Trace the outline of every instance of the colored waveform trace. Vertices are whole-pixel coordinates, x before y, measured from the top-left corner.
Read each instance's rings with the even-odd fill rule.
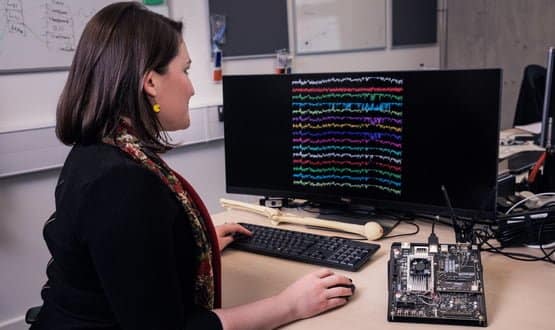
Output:
[[[294,137],[292,142],[299,143],[312,143],[316,144],[333,142],[331,143],[368,143],[374,141],[388,140],[401,142],[402,136],[396,133],[382,132],[347,131],[334,131],[314,132],[298,131],[296,130],[291,133]]]
[[[390,77],[378,76],[365,76],[361,77],[334,77],[323,79],[302,79],[302,78],[294,80],[290,83],[293,85],[298,85],[302,86],[309,85],[322,85],[326,84],[331,83],[335,85],[338,83],[358,83],[376,81],[401,85],[403,84],[403,79],[399,79]]]
[[[312,129],[331,128],[356,128],[365,129],[372,127],[400,133],[402,129],[401,125],[403,120],[397,118],[383,117],[353,116],[324,116],[320,117],[312,116],[296,116],[292,118],[294,129],[303,129],[307,128]],[[348,123],[341,123],[345,121]],[[312,123],[318,123],[316,124],[310,124]]]
[[[360,153],[362,154],[350,153],[337,153],[333,152],[323,153],[299,152],[295,152],[297,153],[293,153],[293,157],[296,157],[306,159],[340,158],[357,159],[368,159],[374,161],[392,163],[398,165],[402,163],[401,158],[390,156],[368,154]]]
[[[404,104],[401,102],[381,102],[377,103],[355,102],[292,102],[293,108],[297,107],[300,109],[293,109],[293,114],[302,114],[306,113],[313,114],[317,114],[334,111],[349,112],[366,112],[374,110],[390,110],[394,108],[400,109]],[[314,107],[319,108],[316,110],[303,110],[308,107]]]
[[[292,91],[294,93],[356,93],[361,93],[368,92],[373,93],[377,92],[394,93],[398,93],[403,92],[403,87],[320,87],[318,88],[293,88]]]
[[[366,145],[370,143],[370,142],[374,142],[382,145],[392,147],[400,150],[402,147],[402,143],[396,143],[391,141],[383,140],[360,139],[344,138],[330,138],[322,139],[300,138],[294,138],[292,143],[311,144],[317,144],[315,145],[324,144],[331,144],[329,143],[338,144],[345,144]]]
[[[365,123],[335,123],[313,124],[298,124],[293,124],[292,127],[294,129],[323,129],[327,128],[342,129],[346,128],[353,129],[366,129],[372,127],[374,127],[389,131],[393,131],[401,134],[402,128],[390,125],[377,124]]]
[[[393,163],[398,165],[402,163],[402,159],[400,158],[388,156],[378,155],[372,155],[371,158],[372,161],[375,161],[374,157],[380,161],[385,161],[389,163]]]
[[[347,153],[349,152],[343,153],[337,153],[333,152],[323,153],[298,152],[294,152],[296,153],[293,153],[293,157],[307,158],[315,159],[328,158],[343,158],[366,159],[370,159],[374,156],[372,155],[367,154]]]
[[[397,142],[387,139],[388,137],[380,133],[354,132],[337,132],[333,131],[317,132],[292,131],[294,147],[297,146],[309,146],[318,150],[324,147],[328,147],[332,145],[342,146],[354,148],[361,148],[368,147],[386,150],[391,150],[390,152],[400,156],[402,144],[401,141]],[[397,135],[390,135],[400,141],[401,137]],[[361,149],[351,149],[354,150],[363,150]]]
[[[302,116],[298,116],[292,117],[292,122],[316,122],[316,123],[329,121],[333,122],[344,121],[356,121],[368,123],[375,125],[389,123],[399,126],[402,124],[402,120],[397,118],[383,117],[356,116],[347,116],[349,115],[341,116],[324,116],[320,117],[310,116]]]
[[[391,109],[401,102],[384,102],[378,103],[356,102],[292,102],[293,111],[291,112],[295,115],[300,114],[320,115],[326,113],[366,113],[377,112],[383,114],[390,115],[398,117],[402,117],[402,111],[399,109]]]
[[[318,182],[318,181],[335,180],[343,181],[364,182],[368,182],[375,181],[385,185],[392,186],[397,188],[401,188],[401,182],[395,180],[391,180],[386,178],[366,176],[337,175],[336,174],[318,175],[306,174],[298,173],[294,173],[293,176],[295,179],[299,179]]]
[[[318,146],[304,145],[295,145],[291,148],[295,151],[319,151],[317,152],[326,151],[356,151],[365,153],[372,152],[380,152],[393,155],[398,157],[402,157],[402,150],[396,150],[388,148],[372,147],[362,146],[364,147],[356,146],[344,146],[340,145]]]
[[[362,161],[340,160],[319,160],[315,161],[313,160],[297,159],[293,159],[293,164],[308,165],[313,166],[317,166],[336,165],[366,167],[369,165],[369,161]]]
[[[344,160],[364,160],[364,163],[354,162],[359,165],[377,164],[375,166],[390,166],[390,169],[400,170],[400,166],[402,163],[402,158],[393,156],[370,153],[355,153],[345,152],[341,153],[333,152],[326,152],[322,153],[314,152],[295,152],[291,154],[294,160],[311,161],[316,160],[335,160],[339,159]],[[312,164],[320,165],[319,161]]]
[[[294,172],[293,177],[297,179],[305,179],[317,181],[331,180],[350,181],[362,181],[366,182],[370,180],[370,178],[366,176],[362,176],[340,175],[333,174],[319,175],[305,174],[299,173],[295,173]]]
[[[300,94],[291,96],[292,100],[298,100],[305,101],[303,100],[318,101],[327,99],[350,98],[348,99],[357,98],[368,99],[372,102],[378,100],[378,101],[385,100],[403,101],[403,96],[390,93],[326,93],[319,95],[306,95]]]
[[[356,184],[345,182],[340,183],[336,182],[312,182],[304,180],[294,180],[293,184],[302,186],[315,187],[321,188],[322,187],[346,188],[357,189],[367,189],[372,188],[398,195],[401,195],[401,189],[394,188],[388,187],[382,185],[370,184]]]
[[[302,166],[297,166],[292,168],[295,172],[306,173],[314,173],[318,174],[323,173],[339,173],[362,174],[366,174],[370,172],[370,169],[361,168],[357,169],[352,168],[334,167],[336,166],[326,167],[317,168]]]
[[[401,174],[386,170],[377,169],[369,168],[361,168],[357,169],[349,168],[337,167],[331,166],[333,167],[326,167],[316,168],[310,167],[298,166],[293,168],[294,172],[307,173],[317,173],[315,174],[324,173],[341,173],[364,174],[375,173],[383,176],[387,176],[401,181]]]
[[[296,109],[292,110],[292,115],[303,115],[308,114],[312,115],[333,114],[347,114],[345,113],[354,114],[361,114],[373,112],[378,112],[398,117],[402,117],[402,111],[389,110],[385,109],[370,109],[366,110],[360,109],[341,109],[333,109],[311,110]]]
[[[381,162],[373,162],[373,165],[378,166],[382,168],[385,168],[396,172],[401,173],[403,167],[394,165]]]

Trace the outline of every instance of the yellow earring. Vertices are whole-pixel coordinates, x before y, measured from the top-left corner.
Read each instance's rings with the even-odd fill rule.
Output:
[[[155,103],[152,107],[152,108],[155,113],[159,113],[161,109],[160,110],[160,105],[157,103]]]

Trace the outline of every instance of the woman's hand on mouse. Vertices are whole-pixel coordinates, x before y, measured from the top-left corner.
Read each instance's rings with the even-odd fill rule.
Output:
[[[343,275],[337,274],[328,269],[323,268],[314,272],[307,274],[292,284],[276,297],[284,304],[291,306],[294,319],[308,318],[326,311],[346,304],[349,297],[354,293],[354,287],[351,280]]]

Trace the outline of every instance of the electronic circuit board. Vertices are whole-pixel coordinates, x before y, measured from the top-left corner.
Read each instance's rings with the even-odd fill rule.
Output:
[[[451,324],[478,326],[487,326],[487,319],[484,292],[483,271],[479,250],[476,245],[462,244],[448,244],[432,245],[417,243],[393,243],[391,247],[390,258],[388,265],[389,290],[388,301],[388,320],[394,322],[409,322]]]

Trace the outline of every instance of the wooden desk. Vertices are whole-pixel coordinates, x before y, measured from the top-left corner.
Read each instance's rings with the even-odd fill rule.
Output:
[[[555,312],[553,305],[555,298],[555,266],[544,262],[520,262],[505,257],[484,252],[482,258],[485,285],[488,322],[488,329],[503,329],[528,330],[555,329]],[[434,329],[443,328],[451,330],[470,328],[458,326],[387,322],[387,264],[391,242],[402,240],[409,242],[426,242],[431,227],[424,222],[418,235],[389,239],[377,242],[382,246],[368,263],[359,272],[335,271],[350,277],[356,285],[356,293],[346,306],[312,318],[295,322],[284,327],[288,329],[393,329]],[[246,303],[276,294],[303,275],[319,268],[319,266],[312,265],[228,249],[224,251],[222,260],[223,274],[223,306],[228,307]],[[271,226],[268,220],[261,216],[239,211],[226,211],[212,216],[216,224],[227,222],[246,222]],[[441,243],[454,243],[454,235],[451,228],[438,224],[435,229]],[[349,237],[349,234],[343,235],[291,225],[280,225],[280,228],[323,234]],[[401,225],[394,233],[409,232],[414,228]],[[533,250],[523,248],[524,252]]]

